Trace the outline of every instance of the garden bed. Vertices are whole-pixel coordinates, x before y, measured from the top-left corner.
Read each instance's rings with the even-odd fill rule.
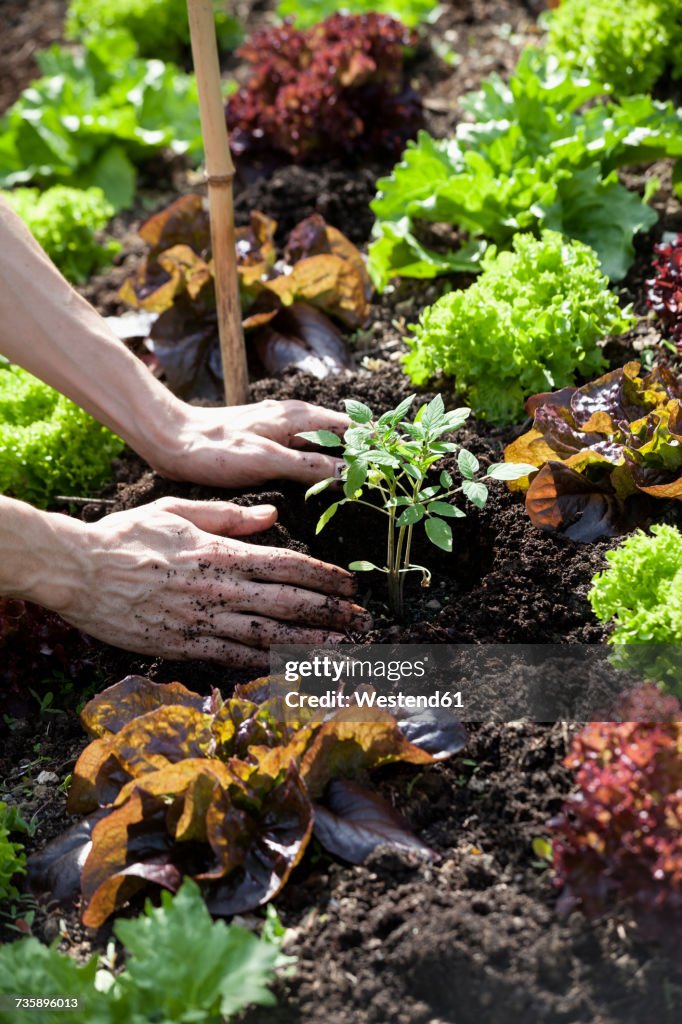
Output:
[[[403,854],[378,852],[362,867],[341,866],[319,850],[300,865],[276,904],[285,924],[292,929],[288,951],[299,957],[295,976],[278,984],[278,1007],[247,1014],[249,1024],[493,1024],[524,1020],[539,1024],[671,1024],[678,1019],[682,993],[679,949],[646,942],[626,913],[590,923],[579,912],[559,919],[551,873],[531,848],[572,787],[572,778],[562,763],[574,724],[547,726],[518,722],[472,726],[468,748],[448,763],[425,769],[391,767],[378,773],[382,793],[404,812],[417,833],[441,858],[429,865]],[[590,581],[610,544],[581,545],[539,533],[529,522],[522,500],[497,483],[484,510],[471,509],[455,526],[453,555],[418,548],[414,558],[434,571],[431,589],[408,585],[405,622],[397,624],[386,607],[383,583],[372,576],[361,578],[358,598],[375,616],[369,635],[348,637],[355,643],[544,644],[601,644],[607,635],[586,601]],[[81,512],[86,519],[137,506],[167,494],[198,499],[224,496],[248,505],[269,501],[280,509],[277,526],[252,541],[293,548],[342,566],[383,546],[382,522],[368,511],[354,506],[340,510],[333,529],[315,536],[315,524],[326,503],[323,496],[305,503],[301,486],[276,481],[248,494],[167,482],[126,452],[117,465],[117,480]],[[299,398],[342,410],[344,397],[360,399],[380,413],[414,391],[398,364],[405,327],[442,292],[443,281],[405,283],[373,304],[368,329],[356,335],[353,372],[321,381],[299,373],[253,383],[252,398]],[[534,9],[511,1],[450,6],[438,29],[463,58],[454,69],[430,59],[419,69],[431,129],[440,134],[453,124],[452,103],[490,71],[510,72],[524,40],[534,34]],[[73,711],[78,695],[65,693],[61,713],[13,723],[0,752],[0,776],[37,830],[27,845],[38,848],[68,825],[64,794],[55,783],[35,784],[40,771],[54,771],[62,781],[86,741]],[[348,169],[335,165],[323,169],[288,167],[241,190],[236,197],[237,220],[243,224],[254,206],[278,220],[282,235],[309,213],[318,212],[362,247],[368,242],[372,219],[368,208],[381,167]],[[201,693],[248,679],[248,675],[200,663],[167,663],[83,641],[80,680],[96,691],[128,674],[143,674],[159,682],[179,681]],[[619,291],[639,315],[636,327],[606,350],[613,368],[661,338],[646,313],[642,284],[649,271],[652,245],[664,231],[682,230],[682,213],[670,190],[668,165],[657,169],[665,184],[653,203],[661,216],[653,234],[637,237],[637,260]],[[142,216],[141,209],[116,220],[116,232],[125,246],[114,268],[83,287],[82,292],[106,316],[123,311],[115,292],[145,250],[133,233]],[[50,906],[38,912],[33,931],[46,942],[61,934],[63,948],[80,958],[107,945],[108,927],[94,937],[80,926],[76,912]],[[526,427],[494,428],[472,422],[456,438],[485,463],[501,460],[504,447]],[[168,198],[190,185],[180,169],[167,164]],[[671,502],[659,518],[682,527],[682,511]],[[0,98],[11,96],[6,76]],[[8,77],[23,84],[21,68]]]

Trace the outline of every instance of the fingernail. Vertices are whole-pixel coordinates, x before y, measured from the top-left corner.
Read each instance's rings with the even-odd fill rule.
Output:
[[[272,517],[273,511],[277,511],[274,506],[266,505],[254,507],[251,511],[253,517],[260,520],[268,519]]]

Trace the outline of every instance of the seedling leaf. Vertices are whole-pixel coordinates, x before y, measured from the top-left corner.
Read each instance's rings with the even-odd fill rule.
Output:
[[[296,436],[315,444],[324,447],[338,447],[342,445],[341,439],[333,432],[326,430],[320,430],[318,431],[313,431],[299,432]]]
[[[492,479],[509,481],[514,480],[518,480],[537,472],[537,466],[525,463],[508,463],[504,462],[491,464],[487,469],[486,475]]]
[[[488,495],[488,491],[485,485],[479,481],[465,480],[462,485],[462,490],[465,495],[476,507],[480,509],[484,507],[486,503]]]
[[[452,518],[459,518],[464,516],[464,514],[454,506],[444,501],[432,501],[428,506],[428,512],[433,515],[437,515]]]
[[[437,518],[426,519],[425,530],[428,538],[434,545],[449,553],[452,552],[453,543],[451,527],[441,519]]]
[[[424,508],[420,505],[413,505],[406,508],[397,519],[397,525],[401,527],[413,525],[422,520],[424,516]]]
[[[479,470],[480,466],[479,460],[471,453],[465,449],[461,449],[458,454],[457,460],[459,469],[465,479],[471,480]]]
[[[345,482],[344,483],[344,493],[348,499],[352,499],[356,492],[361,489],[366,479],[368,470],[367,464],[363,461],[357,458],[348,468]]]
[[[372,410],[362,402],[351,399],[347,399],[344,404],[348,415],[351,420],[356,423],[367,423],[371,421],[373,417]]]
[[[324,511],[317,522],[316,530],[316,534],[319,534],[335,514],[342,502],[335,502]]]

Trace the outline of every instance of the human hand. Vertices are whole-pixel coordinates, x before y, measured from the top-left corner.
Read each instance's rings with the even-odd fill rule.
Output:
[[[156,470],[170,478],[223,487],[249,486],[273,479],[293,479],[308,484],[336,475],[342,461],[335,457],[306,450],[306,443],[296,435],[300,432],[327,429],[342,436],[350,423],[346,415],[299,401],[266,400],[252,405],[224,408],[202,408],[185,405],[179,417],[177,437],[169,448],[150,461]]]
[[[229,502],[198,502],[165,498],[133,510],[111,514],[95,523],[83,524],[62,516],[62,553],[57,564],[68,569],[51,573],[33,599],[61,614],[64,619],[103,642],[137,652],[172,659],[204,659],[262,670],[269,668],[268,646],[278,643],[314,644],[340,641],[345,629],[366,630],[372,625],[370,615],[350,600],[354,591],[354,578],[343,569],[290,550],[248,544],[234,538],[266,530],[277,520],[277,510],[269,504],[246,509]]]

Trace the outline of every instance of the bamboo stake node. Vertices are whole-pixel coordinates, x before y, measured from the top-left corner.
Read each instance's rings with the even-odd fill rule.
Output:
[[[220,71],[212,0],[187,0],[193,62],[197,81],[208,190],[217,311],[226,405],[246,404],[248,396],[248,372],[242,322],[236,255],[232,183],[235,171],[232,159],[224,113]]]

